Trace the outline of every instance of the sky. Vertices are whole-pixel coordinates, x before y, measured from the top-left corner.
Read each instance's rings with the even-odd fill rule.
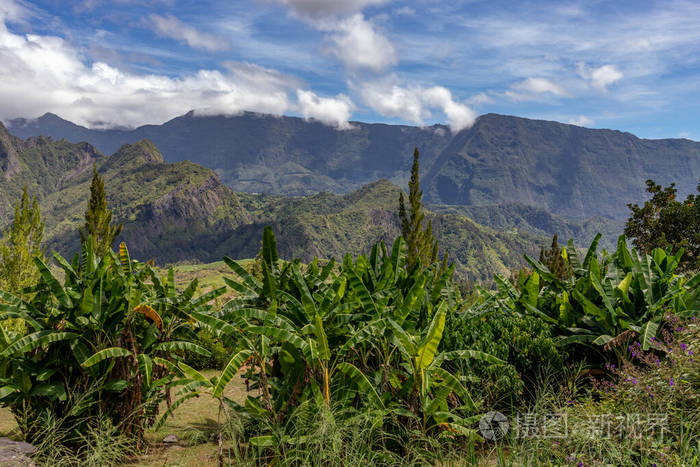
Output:
[[[90,128],[133,127],[145,124],[159,124],[192,110],[201,115],[234,115],[243,111],[299,116],[345,130],[352,130],[352,121],[381,122],[416,125],[447,124],[453,132],[470,127],[479,115],[492,112],[630,132],[645,138],[700,138],[700,1],[588,1],[366,0],[42,0],[0,0],[0,120],[37,117],[48,111]]]

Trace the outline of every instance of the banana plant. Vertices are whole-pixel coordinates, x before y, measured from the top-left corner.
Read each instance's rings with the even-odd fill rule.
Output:
[[[698,278],[686,279],[674,274],[683,253],[682,249],[674,253],[655,248],[648,256],[629,249],[624,236],[619,237],[616,250],[611,256],[604,252],[599,256],[596,251],[600,238],[598,233],[584,257],[584,261],[580,261],[572,240],[562,252],[563,257],[571,263],[573,273],[569,279],[561,280],[552,274],[543,264],[528,256],[524,256],[534,271],[525,282],[519,282],[519,291],[502,278],[496,278],[500,291],[488,297],[480,306],[486,309],[496,304],[516,312],[536,315],[558,327],[562,345],[582,344],[586,345],[603,346],[626,336],[627,340],[636,334],[645,350],[649,349],[662,324],[664,315],[668,310],[682,316],[697,312]]]
[[[110,250],[101,258],[92,251],[92,242],[85,242],[71,263],[54,253],[55,262],[63,269],[63,284],[40,259],[34,260],[41,276],[30,301],[4,293],[1,297],[0,318],[22,318],[29,329],[25,336],[9,339],[7,335],[1,336],[0,371],[0,403],[9,406],[17,416],[28,409],[30,419],[49,407],[58,417],[67,417],[75,421],[77,431],[84,429],[80,421],[97,411],[104,411],[125,433],[141,439],[145,426],[153,420],[158,406],[174,376],[153,363],[155,358],[178,361],[184,352],[209,353],[189,339],[191,335],[188,310],[201,307],[214,295],[193,298],[197,283],[191,284],[181,296],[176,293],[171,271],[166,287],[160,289],[153,283],[154,272],[149,265],[132,260],[125,245],[120,244],[119,255]],[[27,427],[26,435],[30,440],[34,433]]]
[[[448,308],[446,302],[440,302],[426,331],[420,334],[413,335],[392,319],[387,319],[393,331],[394,343],[400,352],[405,367],[405,381],[401,392],[406,398],[408,409],[422,418],[424,431],[438,424],[459,433],[474,436],[474,432],[466,425],[466,421],[448,408],[448,397],[452,394],[456,395],[463,404],[457,408],[473,412],[477,408],[469,392],[464,386],[459,378],[442,367],[443,362],[456,359],[478,359],[492,363],[506,363],[499,359],[483,352],[468,350],[463,350],[448,352],[439,352],[438,348],[444,332],[446,315]]]

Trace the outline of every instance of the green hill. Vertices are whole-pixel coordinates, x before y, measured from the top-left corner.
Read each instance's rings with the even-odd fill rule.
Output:
[[[126,241],[134,257],[144,260],[153,258],[160,264],[188,261],[199,262],[217,261],[224,255],[248,259],[258,253],[263,225],[272,225],[277,234],[280,253],[285,258],[299,257],[309,262],[314,256],[339,258],[346,252],[357,254],[365,252],[377,241],[391,242],[400,232],[396,213],[399,188],[386,180],[377,181],[345,195],[327,193],[298,197],[235,193],[225,186],[214,171],[187,161],[167,164],[154,144],[146,140],[121,147],[115,154],[105,157],[87,143],[74,144],[42,137],[23,140],[12,136],[0,125],[2,173],[0,226],[11,222],[12,206],[25,183],[38,196],[46,222],[46,239],[48,248],[66,254],[77,252],[79,239],[77,228],[81,225],[89,191],[91,169],[94,163],[105,180],[108,202],[124,229],[119,239]],[[474,279],[483,279],[521,264],[523,251],[535,252],[542,238],[525,232],[516,234],[499,231],[477,224],[461,213],[428,213],[442,248],[448,250],[460,273]]]

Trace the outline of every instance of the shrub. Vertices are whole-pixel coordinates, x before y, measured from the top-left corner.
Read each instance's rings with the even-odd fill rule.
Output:
[[[536,382],[543,372],[550,371],[558,372],[562,370],[566,355],[557,347],[556,338],[552,336],[552,327],[546,322],[533,316],[510,313],[495,310],[485,314],[475,314],[468,310],[450,317],[447,322],[445,336],[442,343],[442,349],[446,351],[463,349],[467,348],[482,351],[506,361],[508,365],[496,365],[481,361],[474,361],[469,363],[465,373],[477,375],[482,380],[472,386],[481,390],[487,407],[495,405],[501,408],[506,408]]]
[[[201,329],[196,334],[196,343],[204,349],[208,351],[211,355],[207,356],[199,353],[192,352],[185,354],[185,363],[198,370],[209,369],[214,369],[223,370],[225,365],[229,361],[234,350],[231,346],[226,346],[223,341],[206,329]]]

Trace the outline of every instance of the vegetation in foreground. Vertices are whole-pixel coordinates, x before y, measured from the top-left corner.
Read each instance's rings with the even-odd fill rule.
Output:
[[[264,228],[260,256],[246,266],[225,256],[224,285],[198,295],[198,278],[178,290],[173,268],[164,277],[150,264],[132,260],[124,243],[112,252],[115,229],[105,202],[89,202],[81,251],[71,262],[54,253],[55,269],[40,258],[18,254],[24,268],[36,268],[36,279],[19,290],[0,291],[0,404],[9,408],[17,424],[17,433],[40,448],[36,461],[46,464],[99,465],[146,461],[140,455],[154,439],[148,438],[201,397],[212,414],[211,422],[188,440],[193,444],[210,440],[217,464],[350,465],[533,463],[593,465],[695,465],[700,458],[699,414],[700,368],[695,358],[699,348],[700,274],[678,273],[685,250],[650,248],[647,253],[630,250],[621,236],[614,252],[598,251],[598,235],[586,252],[554,243],[539,261],[526,255],[529,266],[513,277],[495,276],[496,290],[477,288],[466,296],[453,281],[454,267],[437,259],[430,223],[424,228],[416,162],[407,206],[403,204],[404,233],[390,247],[381,241],[367,254],[324,263],[281,260],[272,228]],[[10,237],[10,251],[25,252],[33,236]],[[39,214],[26,216],[24,200],[15,223],[40,226]],[[104,200],[102,183],[93,183],[92,200]],[[213,372],[201,369],[211,363],[221,368]]]

